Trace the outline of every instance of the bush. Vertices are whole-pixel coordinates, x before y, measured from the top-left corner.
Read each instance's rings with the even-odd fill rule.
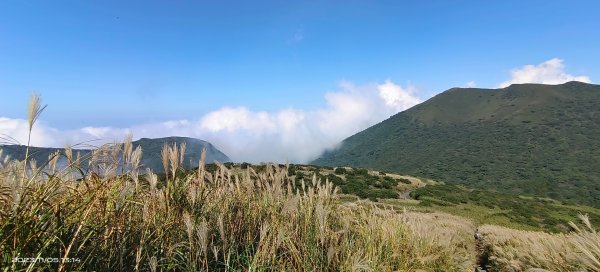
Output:
[[[396,180],[400,182],[401,182],[405,184],[412,184],[411,181],[405,178],[400,178]]]
[[[356,169],[353,171],[353,175],[362,176],[367,176],[368,174],[368,170],[366,169],[358,168],[360,169]]]
[[[334,173],[339,175],[343,175],[347,173],[346,169],[343,167],[339,167],[335,168],[335,169]]]

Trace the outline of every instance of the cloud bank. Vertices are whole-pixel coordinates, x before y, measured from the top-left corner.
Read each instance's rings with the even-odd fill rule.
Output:
[[[575,76],[568,74],[564,71],[563,59],[554,58],[537,65],[526,65],[520,68],[513,69],[511,72],[511,77],[510,79],[499,84],[498,88],[503,88],[512,84],[529,83],[552,84],[560,84],[571,81],[578,81],[587,83],[591,83],[590,77],[584,76]]]
[[[210,112],[195,120],[174,120],[156,123],[141,124],[125,128],[105,127],[87,127],[71,130],[59,130],[43,122],[38,123],[33,130],[32,145],[60,147],[67,143],[74,144],[89,141],[93,144],[98,145],[120,139],[130,132],[137,138],[146,137],[151,138],[173,136],[185,136],[199,138],[211,142],[235,161],[260,162],[288,162],[303,163],[314,159],[327,149],[332,148],[342,140],[422,101],[418,96],[416,88],[409,86],[401,86],[388,80],[379,84],[356,85],[350,82],[341,82],[338,90],[326,93],[324,97],[327,106],[320,109],[310,110],[287,108],[275,112],[255,111],[243,106],[233,107],[226,107]],[[27,120],[0,117],[0,133],[14,138],[24,144],[27,138]]]

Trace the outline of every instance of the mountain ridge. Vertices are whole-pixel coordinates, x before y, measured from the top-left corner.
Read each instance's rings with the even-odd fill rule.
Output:
[[[558,85],[519,84],[500,89],[454,88],[447,90],[412,108],[397,114],[371,127],[343,140],[339,148],[325,152],[321,157],[313,161],[314,165],[364,167],[378,170],[398,172],[438,180],[507,192],[542,196],[596,206],[600,206],[600,122],[600,85],[572,82]]]
[[[141,138],[131,143],[134,149],[138,146],[142,146],[142,157],[140,165],[144,168],[149,168],[156,172],[160,172],[164,171],[162,166],[161,151],[164,144],[171,144],[176,143],[179,145],[186,142],[186,150],[184,158],[184,167],[189,168],[197,167],[203,147],[207,149],[206,160],[207,164],[214,161],[225,162],[229,162],[231,159],[209,142],[195,138],[176,136],[153,138]],[[30,157],[38,162],[44,162],[48,160],[48,156],[57,151],[64,155],[64,148],[30,147]],[[0,145],[0,149],[3,150],[3,156],[9,155],[11,159],[24,160],[26,145]],[[88,157],[93,149],[79,148],[73,148],[73,154],[80,153],[81,157]],[[66,163],[66,159],[62,156],[59,165]]]

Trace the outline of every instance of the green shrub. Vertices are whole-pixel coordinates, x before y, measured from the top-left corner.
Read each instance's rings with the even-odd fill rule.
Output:
[[[347,173],[346,169],[343,167],[339,167],[335,168],[335,169],[334,173],[339,175],[343,175]]]

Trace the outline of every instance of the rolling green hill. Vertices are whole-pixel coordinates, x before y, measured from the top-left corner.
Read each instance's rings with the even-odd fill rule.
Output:
[[[390,118],[344,140],[339,148],[325,153],[312,163],[317,165],[362,167],[405,174],[515,194],[534,195],[600,207],[600,86],[576,82],[571,82],[560,85],[520,84],[501,89],[472,89],[454,88],[440,94],[423,103]]]

